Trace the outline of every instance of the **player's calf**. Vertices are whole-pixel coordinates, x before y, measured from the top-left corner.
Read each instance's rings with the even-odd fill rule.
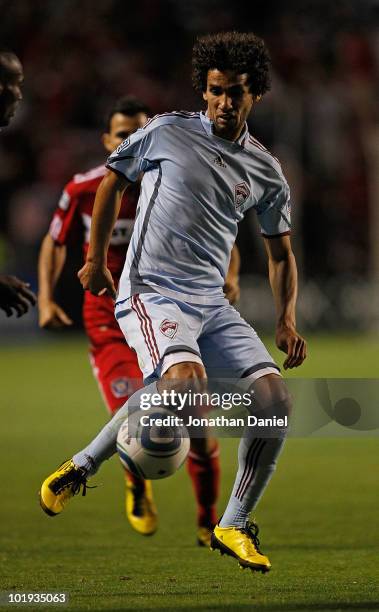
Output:
[[[142,535],[148,536],[152,535],[156,532],[158,525],[158,519],[157,510],[154,502],[151,481],[142,479],[135,476],[125,470],[126,498],[126,515],[132,528]]]
[[[219,490],[220,470],[218,441],[214,438],[209,437],[207,438],[193,438],[191,441],[191,447],[187,461],[187,469],[191,479],[197,504],[197,545],[209,548],[212,531],[217,521],[216,503],[218,498]]]

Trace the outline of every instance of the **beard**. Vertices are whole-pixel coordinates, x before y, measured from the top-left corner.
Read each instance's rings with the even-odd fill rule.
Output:
[[[13,103],[10,105],[4,100],[0,100],[0,126],[4,127],[8,125],[12,119],[16,111],[17,104]]]

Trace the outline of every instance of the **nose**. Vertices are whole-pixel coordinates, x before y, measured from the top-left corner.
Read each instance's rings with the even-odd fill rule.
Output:
[[[220,109],[226,111],[231,109],[232,107],[232,98],[225,93],[220,97]]]
[[[7,88],[8,91],[8,95],[12,97],[14,101],[20,101],[24,98],[23,97],[20,85],[13,85]]]

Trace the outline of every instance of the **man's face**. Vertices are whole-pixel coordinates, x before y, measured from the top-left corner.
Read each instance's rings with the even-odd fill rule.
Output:
[[[207,112],[209,117],[214,123],[214,131],[216,135],[229,140],[236,140],[241,133],[245,122],[251,110],[254,101],[254,97],[249,90],[247,73],[239,74],[232,71],[221,71],[214,69],[208,71],[207,82],[207,89],[203,93],[203,97],[208,105]]]
[[[0,127],[7,126],[15,113],[17,107],[22,98],[21,86],[23,81],[23,69],[21,64],[17,57],[11,53],[3,53],[0,57]]]
[[[133,116],[127,116],[120,113],[115,113],[112,117],[110,123],[110,129],[108,133],[103,134],[103,138],[102,138],[104,146],[109,153],[112,153],[127,137],[145,124],[148,118],[145,113],[138,113]]]

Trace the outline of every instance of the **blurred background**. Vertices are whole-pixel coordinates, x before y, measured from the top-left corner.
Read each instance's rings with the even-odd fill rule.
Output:
[[[379,330],[379,129],[378,125],[379,7],[378,0],[313,0],[256,0],[248,3],[237,0],[140,0],[137,4],[120,0],[33,0],[1,0],[1,44],[14,50],[23,62],[25,74],[24,99],[11,126],[0,134],[0,270],[26,278],[36,290],[37,253],[61,190],[74,173],[82,172],[105,160],[100,138],[106,112],[116,97],[131,92],[149,104],[153,114],[176,109],[197,110],[204,106],[191,87],[191,51],[196,35],[228,29],[251,30],[264,37],[272,55],[272,89],[256,107],[250,121],[250,131],[280,159],[292,191],[294,233],[293,240],[300,271],[299,319],[303,330],[370,332]],[[240,311],[262,331],[273,331],[273,313],[264,254],[254,212],[250,211],[240,228],[238,243],[242,255]],[[74,249],[58,288],[59,299],[80,326],[80,288],[75,274],[80,265],[80,250]],[[0,314],[0,332],[21,335],[38,333],[35,312],[16,322]]]

